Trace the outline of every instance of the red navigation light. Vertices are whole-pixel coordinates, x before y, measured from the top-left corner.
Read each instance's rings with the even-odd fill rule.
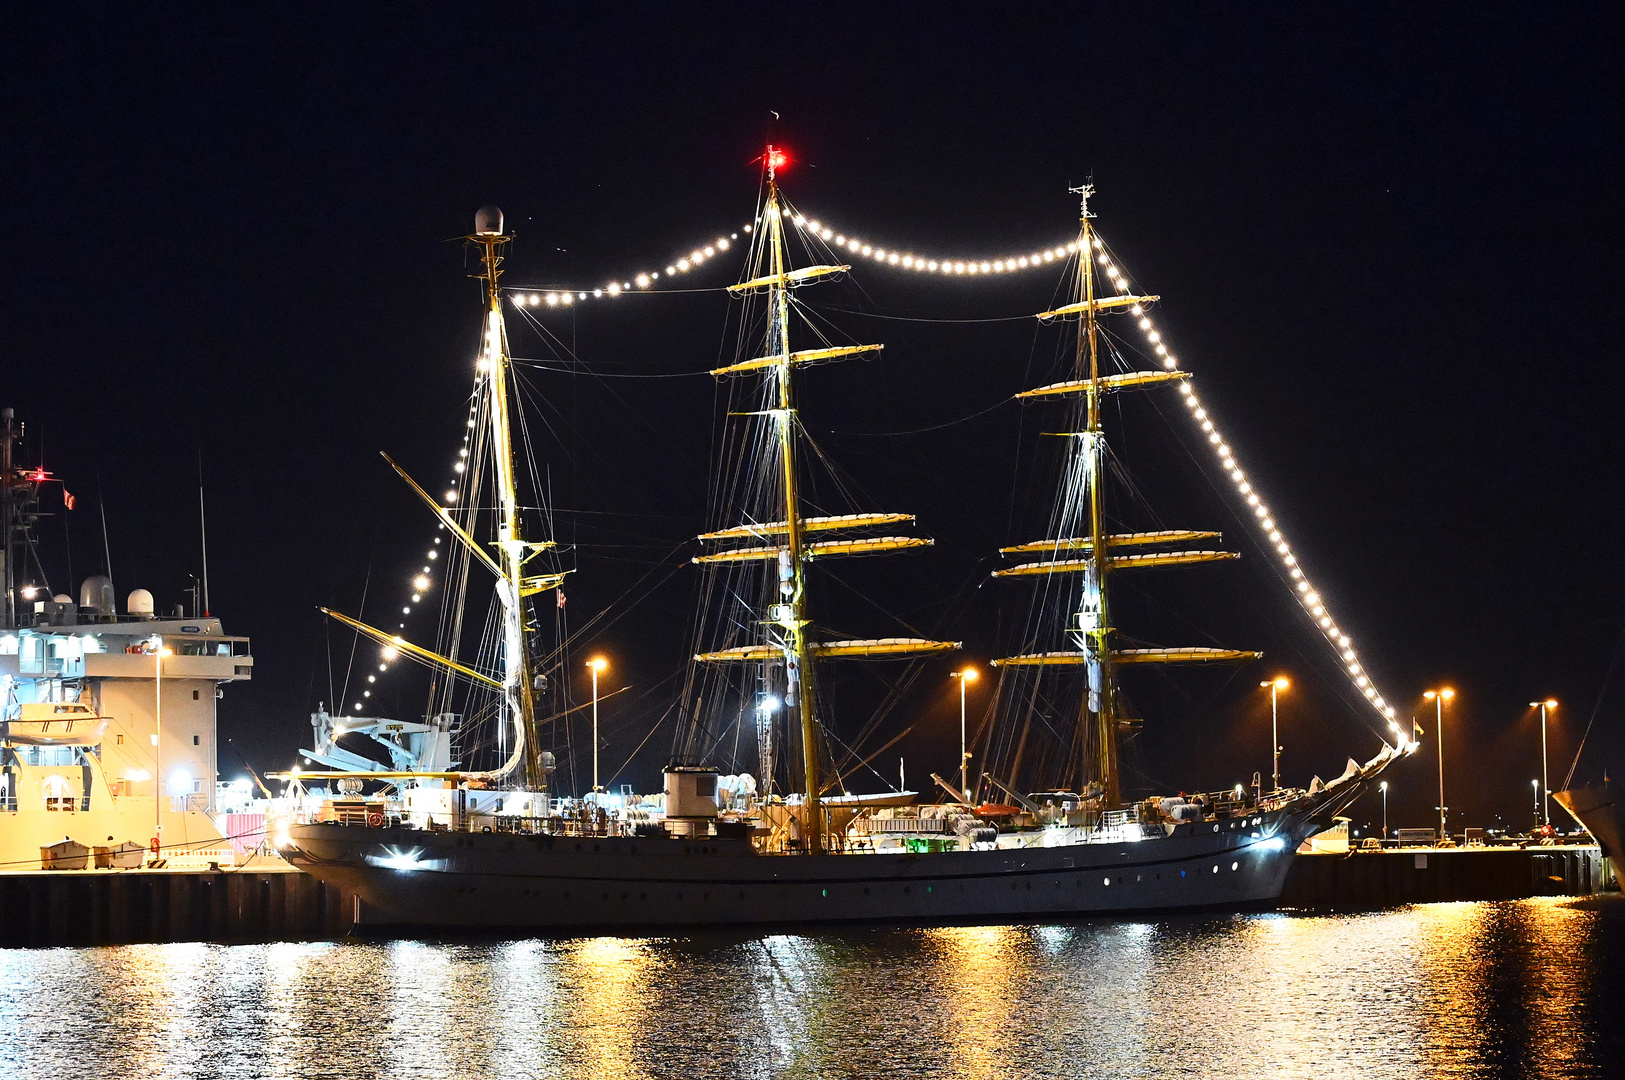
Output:
[[[770,172],[775,172],[786,167],[788,163],[788,155],[782,149],[770,145],[766,150],[765,159]]]
[[[35,470],[27,474],[26,479],[35,483],[44,483],[48,478],[48,474],[41,466]]]

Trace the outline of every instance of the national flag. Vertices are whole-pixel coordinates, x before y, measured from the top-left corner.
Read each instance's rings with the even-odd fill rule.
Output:
[[[69,493],[64,486],[63,494],[64,508],[70,511],[74,509],[76,504],[76,498]]]
[[[561,609],[565,607],[567,602],[564,592],[561,588],[556,590],[556,606]]]

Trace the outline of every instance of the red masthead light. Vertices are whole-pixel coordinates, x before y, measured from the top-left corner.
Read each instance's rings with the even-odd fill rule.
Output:
[[[769,145],[761,159],[765,162],[770,176],[787,166],[789,159],[787,154],[783,149]]]

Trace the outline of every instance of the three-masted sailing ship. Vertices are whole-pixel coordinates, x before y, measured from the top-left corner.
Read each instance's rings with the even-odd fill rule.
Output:
[[[1217,538],[1204,530],[1109,532],[1102,401],[1114,392],[1175,382],[1184,372],[1103,372],[1100,320],[1154,298],[1096,295],[1091,217],[1083,204],[1074,301],[1039,316],[1077,326],[1072,377],[1022,395],[1066,408],[1065,461],[1048,539],[1019,544],[1004,553],[1041,556],[996,572],[1001,577],[1034,578],[1055,602],[1039,604],[1026,648],[997,662],[1014,700],[1022,679],[1060,679],[1076,687],[1076,727],[1054,790],[1024,794],[1012,778],[988,776],[1016,805],[983,806],[972,792],[940,780],[949,802],[900,806],[825,795],[831,704],[818,690],[821,665],[848,660],[920,657],[952,651],[959,644],[917,637],[833,638],[819,630],[811,567],[820,560],[898,552],[930,544],[896,528],[914,521],[909,513],[829,512],[806,497],[796,382],[813,364],[878,353],[880,346],[796,340],[794,291],[848,272],[839,262],[792,266],[786,232],[796,227],[775,175],[781,159],[771,147],[764,159],[764,195],[742,280],[729,291],[751,308],[754,346],[712,374],[737,382],[732,420],[742,467],[719,490],[700,568],[729,577],[709,594],[732,607],[701,622],[689,706],[756,713],[760,762],[755,783],[724,787],[702,752],[674,757],[656,813],[584,816],[548,789],[527,668],[528,598],[558,579],[527,576],[526,561],[539,547],[520,536],[504,376],[509,364],[498,276],[499,219],[484,211],[474,237],[486,249],[486,333],[481,378],[501,500],[492,553],[435,506],[460,543],[497,578],[505,615],[504,669],[498,676],[419,649],[420,658],[502,689],[516,736],[510,762],[493,773],[370,774],[411,796],[377,801],[381,812],[349,813],[338,799],[320,819],[293,823],[279,845],[293,863],[359,893],[363,926],[545,931],[864,920],[958,920],[1265,905],[1276,900],[1299,842],[1324,828],[1404,751],[1386,744],[1372,760],[1312,786],[1123,801],[1117,742],[1124,719],[1117,671],[1130,663],[1245,662],[1258,654],[1237,650],[1128,648],[1111,625],[1108,583],[1118,571],[1234,557],[1219,550],[1171,550],[1172,545]],[[780,726],[795,737],[785,740],[800,769],[784,768]],[[399,648],[413,649],[394,635],[369,631]]]

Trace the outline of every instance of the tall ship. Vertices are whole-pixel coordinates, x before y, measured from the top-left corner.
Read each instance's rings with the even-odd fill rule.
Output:
[[[210,614],[200,580],[191,602],[160,611],[147,589],[133,589],[120,605],[108,568],[81,580],[76,595],[55,589],[40,549],[41,496],[62,483],[41,467],[22,464],[23,424],[8,407],[0,413],[0,572],[5,589],[0,614],[0,871],[229,863],[258,842],[232,843],[235,833],[254,828],[228,813],[250,793],[217,785],[220,749],[216,721],[218,702],[229,685],[251,679],[254,663],[248,638],[226,634],[220,619]],[[74,501],[61,489],[64,513]]]
[[[297,816],[276,828],[278,850],[300,868],[359,893],[361,927],[535,932],[871,920],[973,920],[1272,905],[1300,843],[1325,827],[1413,745],[1402,738],[1328,782],[1125,800],[1118,741],[1129,720],[1119,672],[1132,664],[1246,663],[1260,654],[1241,650],[1136,648],[1112,626],[1112,580],[1142,567],[1218,561],[1229,553],[1178,547],[1218,536],[1202,530],[1113,531],[1102,403],[1115,392],[1179,384],[1185,372],[1104,370],[1101,322],[1112,315],[1136,317],[1155,297],[1097,293],[1092,217],[1083,188],[1070,302],[1038,317],[1063,323],[1071,337],[1069,377],[1022,395],[1060,413],[1062,459],[1047,538],[1012,545],[999,578],[1030,579],[1040,593],[1017,648],[1003,659],[991,730],[1019,730],[1033,701],[1066,702],[1069,715],[1024,767],[987,735],[977,780],[933,778],[947,798],[929,801],[907,791],[868,797],[840,792],[838,718],[821,676],[831,664],[938,657],[959,644],[914,636],[840,637],[820,624],[820,562],[922,549],[931,541],[903,533],[914,515],[845,505],[847,486],[828,484],[809,495],[814,464],[797,409],[797,388],[812,366],[879,353],[880,344],[837,344],[820,335],[794,293],[849,272],[785,200],[776,175],[783,158],[771,147],[763,159],[763,191],[740,281],[728,290],[742,305],[740,352],[712,375],[728,381],[728,427],[698,569],[709,576],[682,713],[693,718],[654,797],[568,797],[551,790],[529,663],[537,620],[529,599],[559,579],[527,573],[526,560],[548,542],[528,539],[515,481],[510,365],[500,275],[501,213],[486,207],[470,240],[483,249],[485,325],[475,387],[494,487],[483,523],[434,507],[448,533],[494,577],[503,615],[498,664],[486,670],[344,618],[383,645],[501,694],[510,756],[485,772],[352,770],[285,775],[295,797],[329,784],[320,814]],[[714,767],[721,730],[755,735],[755,774],[726,776]],[[797,237],[808,260],[791,259]],[[1045,736],[1024,732],[1022,748]]]

